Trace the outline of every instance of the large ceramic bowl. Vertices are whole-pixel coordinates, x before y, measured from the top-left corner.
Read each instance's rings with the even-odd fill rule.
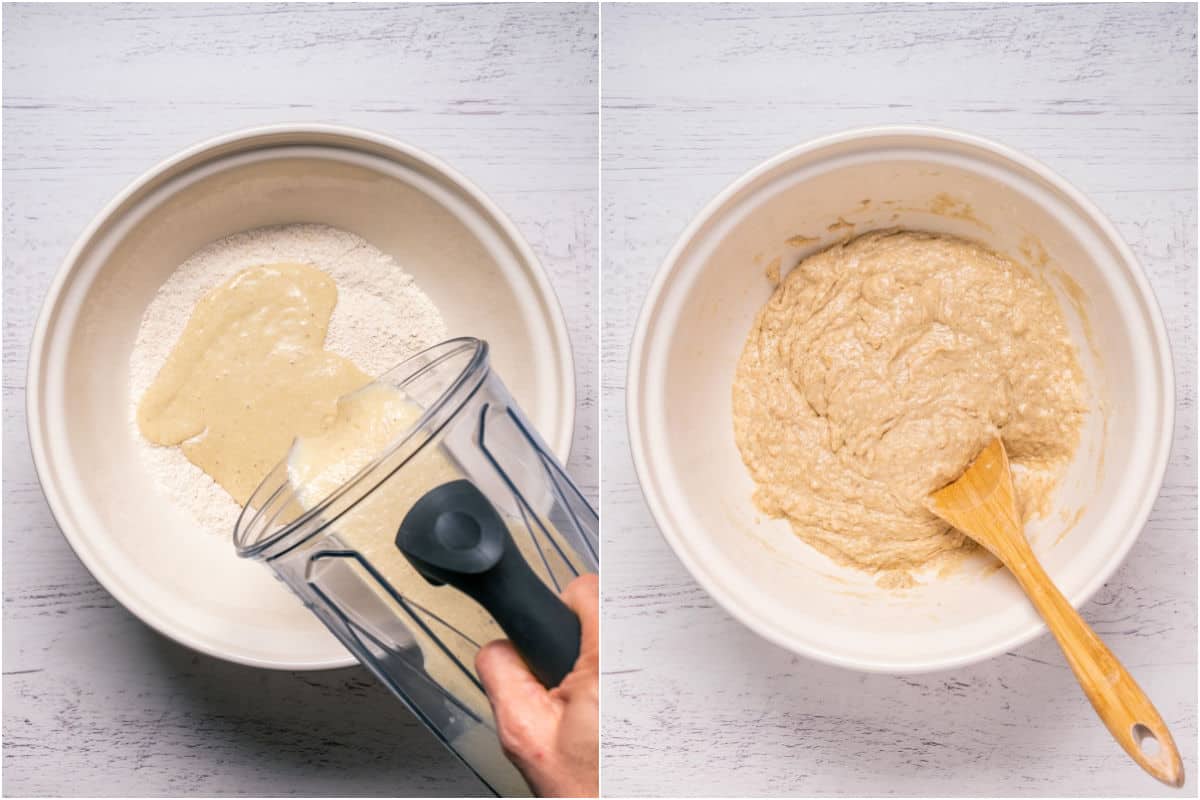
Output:
[[[541,266],[517,230],[485,195],[445,164],[411,147],[377,135],[331,126],[255,128],[202,143],[154,167],[113,200],[80,237],[54,280],[38,321],[31,350],[27,399],[30,437],[36,467],[51,509],[77,555],[113,596],[148,624],[176,640],[205,653],[246,664],[287,669],[315,669],[349,665],[354,659],[262,565],[237,558],[231,537],[215,537],[162,497],[139,457],[128,420],[130,355],[145,309],[175,268],[201,246],[234,233],[265,225],[304,222],[328,224],[361,235],[409,271],[442,312],[451,335],[469,335],[490,341],[494,365],[523,409],[561,459],[567,458],[574,416],[574,366],[561,310]]]
[[[835,135],[787,151],[748,172],[714,199],[685,231],[654,278],[632,344],[627,404],[632,453],[647,502],[665,537],[690,572],[731,614],[768,639],[801,654],[849,668],[900,673],[932,670],[974,662],[1016,647],[1045,629],[1008,574],[991,568],[982,554],[950,577],[927,576],[919,588],[902,591],[879,589],[870,575],[837,566],[793,535],[785,522],[766,518],[752,505],[753,484],[735,445],[731,415],[731,386],[737,361],[754,316],[771,294],[770,267],[787,270],[801,258],[846,236],[894,226],[968,236],[1023,262],[1045,276],[1061,300],[1091,391],[1092,408],[1078,453],[1054,498],[1051,515],[1028,529],[1036,551],[1071,603],[1081,604],[1115,571],[1147,520],[1167,463],[1173,423],[1173,375],[1166,331],[1146,277],[1112,225],[1087,199],[1041,164],[1013,150],[973,136],[929,128],[876,128]]]

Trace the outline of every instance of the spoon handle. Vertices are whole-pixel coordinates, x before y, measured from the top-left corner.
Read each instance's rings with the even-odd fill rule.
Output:
[[[1055,586],[1022,536],[1000,555],[1051,630],[1084,692],[1114,738],[1141,767],[1163,783],[1177,788],[1183,785],[1184,776],[1181,758],[1170,732],[1150,700],[1129,673]]]

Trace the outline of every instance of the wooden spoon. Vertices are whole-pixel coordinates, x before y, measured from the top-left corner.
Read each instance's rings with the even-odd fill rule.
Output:
[[[1057,640],[1081,687],[1114,738],[1143,769],[1165,784],[1178,788],[1184,784],[1184,774],[1180,755],[1164,721],[1136,682],[1054,585],[1028,545],[1017,508],[1008,457],[1001,439],[997,437],[973,462],[962,477],[930,496],[929,509],[986,548],[1010,570]]]

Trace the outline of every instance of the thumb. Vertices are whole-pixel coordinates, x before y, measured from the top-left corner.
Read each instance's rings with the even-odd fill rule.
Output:
[[[492,706],[498,724],[503,724],[503,717],[541,713],[545,709],[549,709],[552,704],[547,691],[532,673],[510,640],[503,639],[490,642],[480,649],[476,657],[476,668]]]

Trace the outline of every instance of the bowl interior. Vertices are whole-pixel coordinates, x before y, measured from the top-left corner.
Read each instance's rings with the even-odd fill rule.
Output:
[[[830,662],[866,669],[914,671],[953,666],[1000,652],[1037,633],[1040,623],[1010,577],[982,554],[949,577],[924,576],[921,587],[902,592],[878,589],[868,575],[835,564],[794,536],[785,521],[766,519],[752,504],[753,485],[734,441],[731,410],[733,372],[754,316],[773,291],[765,272],[776,260],[784,274],[803,257],[849,235],[895,226],[973,237],[1044,274],[1061,301],[1089,385],[1092,408],[1076,458],[1056,495],[1052,513],[1028,532],[1048,571],[1072,602],[1082,602],[1115,568],[1135,537],[1157,489],[1164,436],[1163,399],[1171,380],[1160,342],[1153,335],[1156,311],[1136,289],[1136,270],[1090,212],[1034,170],[979,146],[901,135],[844,141],[802,152],[766,168],[714,206],[667,267],[645,313],[644,339],[632,362],[641,391],[632,406],[634,446],[647,496],[669,541],[704,586],[741,620],[777,643]]]
[[[234,144],[169,172],[117,208],[83,250],[49,314],[43,344],[39,410],[30,419],[45,443],[44,481],[60,494],[59,521],[88,567],[130,609],[162,631],[204,652],[246,663],[296,669],[346,665],[354,660],[264,565],[237,559],[231,539],[200,530],[187,514],[167,503],[142,465],[129,424],[129,358],[144,311],[173,270],[199,247],[227,235],[264,225],[298,222],[324,223],[356,233],[396,259],[442,311],[450,335],[470,335],[490,341],[494,365],[530,419],[561,456],[568,446],[573,412],[573,375],[561,314],[539,268],[506,227],[473,194],[421,158],[400,152],[382,154],[348,147],[294,145],[257,148]]]

